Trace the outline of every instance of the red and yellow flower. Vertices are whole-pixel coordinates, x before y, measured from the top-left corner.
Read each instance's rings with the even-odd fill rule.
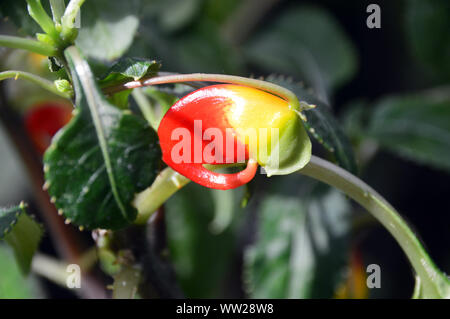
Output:
[[[219,189],[228,189],[240,186],[250,181],[256,173],[258,164],[265,168],[267,175],[287,174],[302,168],[309,160],[311,152],[311,144],[296,110],[290,107],[287,101],[273,94],[252,87],[230,84],[221,84],[202,88],[182,98],[171,107],[161,121],[158,131],[164,162],[176,171],[188,178],[204,186]],[[234,164],[247,161],[247,167],[238,173],[230,174],[217,173],[208,169],[204,165]]]
[[[72,108],[70,104],[63,102],[55,101],[47,101],[34,105],[25,115],[25,126],[29,136],[32,140],[34,145],[38,152],[42,155],[50,144],[52,138],[60,128],[69,122],[72,116]]]

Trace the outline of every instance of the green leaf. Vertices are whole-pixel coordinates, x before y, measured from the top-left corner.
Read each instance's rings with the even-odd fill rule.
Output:
[[[66,50],[66,55],[72,75],[75,92],[77,109],[76,114],[68,124],[56,135],[44,156],[45,174],[49,192],[57,208],[61,210],[69,221],[89,229],[98,228],[118,229],[129,225],[136,217],[137,211],[131,204],[135,194],[149,186],[156,177],[160,162],[161,154],[156,133],[149,126],[145,120],[132,114],[128,111],[122,111],[109,104],[99,90],[87,62],[83,60],[76,48],[72,47]]]
[[[236,235],[236,216],[241,216],[238,202],[240,190],[230,190],[224,191],[212,190],[190,183],[180,191],[166,203],[167,223],[167,231],[170,254],[176,273],[184,292],[188,298],[199,298],[224,297],[220,293],[221,289],[226,283],[225,279],[230,270]],[[215,211],[220,209],[214,199],[216,192],[225,192],[230,204],[233,208],[234,215],[230,224],[229,215],[225,221],[221,218],[225,216],[215,218]],[[224,224],[230,225],[225,229]]]
[[[122,58],[106,71],[99,82],[101,88],[117,85],[129,81],[135,81],[145,77],[156,76],[161,65],[154,60],[149,60],[134,58]],[[131,90],[125,90],[114,94],[109,97],[109,102],[123,109],[128,108],[128,100]]]
[[[131,45],[139,24],[138,16],[140,0],[117,1],[103,0],[96,0],[94,1],[86,1],[83,6],[81,12],[81,26],[76,43],[81,48],[83,53],[89,57],[96,58],[102,60],[113,60],[121,57]]]
[[[136,81],[142,78],[156,75],[159,70],[161,66],[157,61],[153,60],[148,60],[136,58],[130,58],[122,58],[118,61],[107,71],[99,82],[100,86],[103,87],[110,86],[133,80]]]
[[[325,99],[328,93],[352,78],[356,70],[356,55],[355,50],[335,18],[322,9],[308,6],[294,6],[281,13],[273,22],[269,22],[265,28],[250,41],[246,49],[249,62],[253,63],[267,71],[298,76],[306,80],[310,86],[314,87],[320,98]]]
[[[7,208],[0,208],[0,239],[4,239],[4,238],[12,229],[17,222],[18,219],[21,213],[23,212],[24,208],[24,204],[21,203],[19,206],[15,206]]]
[[[244,278],[247,291],[252,298],[331,298],[337,286],[341,281],[346,266],[349,247],[348,242],[348,232],[350,228],[350,206],[343,195],[333,189],[317,189],[317,183],[299,176],[292,175],[277,179],[276,188],[277,192],[267,196],[260,205],[259,228],[256,242],[247,249],[244,258]]]
[[[25,277],[18,266],[12,253],[8,247],[0,244],[0,299],[29,299],[42,297],[38,288],[38,284],[35,278],[31,276]]]
[[[418,162],[437,168],[450,171],[450,98],[437,95],[424,95],[406,96],[396,96],[385,99],[376,104],[374,113],[370,116],[367,131],[367,136],[372,138],[382,146],[399,155]]]
[[[21,203],[20,205],[8,208],[0,208],[0,239],[4,239],[13,249],[15,257],[20,268],[24,275],[28,273],[30,269],[33,256],[39,245],[43,232],[42,228],[35,220],[28,216],[25,210],[25,204]]]
[[[195,17],[202,6],[203,0],[154,0],[152,1],[145,1],[143,9],[146,15],[157,21],[159,26],[166,32],[173,32],[181,29],[191,22]]]
[[[316,97],[301,85],[285,78],[281,76],[268,76],[266,80],[284,87],[294,92],[300,101],[304,101],[317,106],[313,109],[304,112],[308,120],[303,123],[310,136],[316,140],[326,148],[336,159],[340,166],[353,173],[356,173],[357,167],[352,146],[347,136],[346,136],[337,120],[332,113],[329,106],[324,102]]]
[[[437,74],[439,74],[447,79],[450,78],[450,2],[447,0],[434,0],[430,1],[414,0],[406,1],[406,31],[414,54],[431,70]]]

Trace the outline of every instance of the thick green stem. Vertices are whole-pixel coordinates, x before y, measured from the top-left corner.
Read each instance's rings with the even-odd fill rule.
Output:
[[[237,84],[253,87],[265,91],[269,92],[282,98],[289,102],[290,107],[295,110],[300,111],[306,108],[313,107],[299,102],[295,94],[288,89],[266,81],[230,75],[194,73],[195,74],[185,74],[163,75],[137,81],[133,81],[110,87],[104,89],[105,93],[109,94],[128,89],[132,89],[147,86],[171,83],[196,82],[198,81],[215,82]]]
[[[22,78],[32,82],[53,93],[59,96],[67,99],[71,98],[70,94],[63,92],[59,91],[53,82],[36,75],[27,72],[11,70],[9,71],[0,72],[0,81],[5,79],[12,78],[17,79]]]
[[[19,37],[3,35],[0,35],[0,46],[12,48],[17,49],[21,49],[36,53],[47,56],[55,56],[58,52],[56,48],[48,44],[38,41]]]
[[[378,219],[393,236],[402,248],[417,274],[420,278],[423,291],[422,297],[430,298],[437,298],[450,297],[450,283],[448,279],[437,267],[433,262],[418,239],[399,214],[385,199],[369,186],[353,175],[341,168],[329,162],[312,155],[310,162],[299,172],[337,188],[353,199],[370,212],[374,217]]]
[[[32,271],[37,274],[65,288],[67,287],[66,281],[68,274],[66,271],[68,264],[48,256],[40,254],[36,254],[33,258],[32,265]]]
[[[169,198],[177,191],[187,184],[190,180],[175,171],[169,167],[167,167],[160,173],[150,187],[135,196],[133,204],[138,210],[138,216],[135,222],[137,224],[145,224],[150,216]]]

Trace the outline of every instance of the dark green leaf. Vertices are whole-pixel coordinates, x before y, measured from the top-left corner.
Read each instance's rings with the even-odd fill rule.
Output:
[[[42,228],[35,220],[28,216],[25,210],[25,204],[22,203],[18,206],[5,209],[0,209],[0,239],[4,239],[13,249],[17,262],[21,270],[25,274],[29,273],[33,256],[40,242],[43,232]]]
[[[300,101],[304,101],[317,106],[313,109],[304,112],[308,120],[304,124],[310,136],[315,139],[334,155],[340,166],[353,173],[356,173],[357,169],[356,163],[353,150],[348,138],[343,131],[339,123],[332,113],[329,106],[324,102],[315,97],[311,92],[307,90],[300,84],[279,76],[269,76],[266,80],[277,84],[287,88],[294,92]]]
[[[347,81],[356,73],[356,53],[351,43],[334,17],[321,9],[307,6],[296,6],[285,11],[250,41],[246,51],[251,63],[255,63],[267,71],[298,76],[306,80],[310,86],[314,87],[320,98],[324,99],[329,91],[341,85]]]
[[[86,1],[83,5],[81,12],[81,26],[76,43],[87,56],[103,60],[113,60],[119,58],[131,45],[139,24],[138,16],[140,0],[117,1],[103,0],[96,0],[94,1]]]
[[[317,183],[298,176],[277,178],[281,183],[274,183],[279,193],[273,193],[265,198],[260,206],[259,227],[256,242],[247,249],[244,260],[245,271],[244,276],[247,291],[252,298],[331,298],[338,284],[342,279],[343,272],[347,264],[348,250],[348,232],[350,228],[350,206],[343,195],[334,190],[327,188],[325,192],[317,188]]]
[[[157,61],[153,60],[149,60],[134,58],[122,58],[114,64],[106,73],[102,78],[99,83],[102,87],[110,86],[122,83],[126,81],[138,80],[142,78],[156,75],[159,70],[161,66]]]
[[[374,113],[370,116],[370,120],[367,135],[377,141],[381,146],[409,159],[438,168],[450,171],[450,99],[447,97],[442,97],[430,95],[423,95],[419,96],[408,96],[387,98],[379,102],[375,107]]]
[[[155,178],[158,170],[161,155],[156,134],[143,119],[132,114],[128,111],[121,111],[107,102],[99,90],[87,63],[82,58],[76,48],[72,47],[65,51],[72,75],[75,92],[77,109],[76,115],[57,135],[44,156],[45,174],[50,193],[56,205],[64,214],[68,220],[87,228],[105,228],[116,229],[124,227],[134,221],[137,212],[131,204],[135,194],[149,186]]]
[[[24,208],[23,204],[21,202],[20,206],[15,206],[7,208],[0,208],[0,239],[3,239],[11,230],[16,223],[21,213],[23,212]]]
[[[191,183],[166,202],[168,240],[171,258],[178,278],[186,296],[190,298],[221,297],[220,290],[226,283],[225,279],[230,270],[233,254],[235,239],[236,221],[235,216],[239,216],[239,190],[231,190],[225,191],[211,190]],[[222,212],[220,207],[214,201],[213,193],[225,192],[228,199],[228,205],[232,206],[233,217],[227,214],[231,211]],[[214,217],[215,211],[219,210],[222,215]],[[225,224],[229,224],[230,220],[228,217],[232,218],[231,225],[225,228]]]
[[[450,76],[450,2],[447,0],[433,0],[429,1],[417,0],[411,0],[406,2],[406,30],[415,55],[434,72],[443,76],[448,79]]]

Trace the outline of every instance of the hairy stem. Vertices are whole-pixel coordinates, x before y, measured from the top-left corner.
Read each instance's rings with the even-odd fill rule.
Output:
[[[56,87],[54,83],[46,79],[36,75],[27,72],[21,71],[12,70],[8,71],[0,72],[0,81],[12,78],[17,79],[22,78],[34,83],[51,92],[59,96],[67,99],[71,98],[70,94],[63,92],[59,91]]]
[[[20,37],[4,35],[0,35],[0,46],[17,49],[21,49],[36,53],[47,56],[55,56],[58,52],[56,48],[48,44],[35,40]]]

